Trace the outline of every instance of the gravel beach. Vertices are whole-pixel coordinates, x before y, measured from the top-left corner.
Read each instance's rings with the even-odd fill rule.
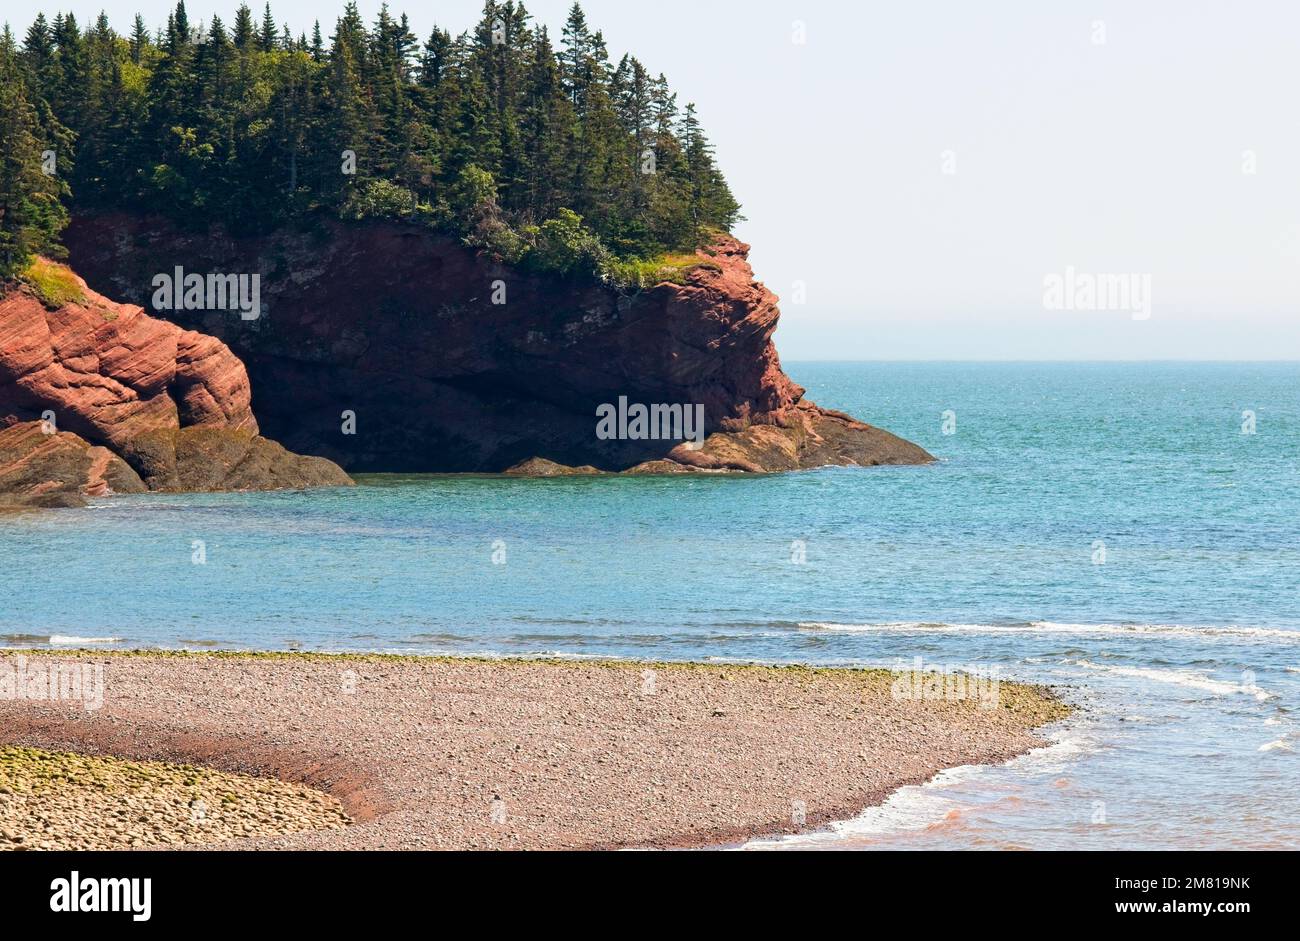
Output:
[[[228,839],[219,825],[181,841],[228,849],[562,849],[703,847],[812,828],[855,815],[901,786],[922,782],[948,766],[1001,762],[1042,744],[1034,730],[1069,713],[1047,690],[1002,682],[993,707],[908,694],[922,688],[882,671],[663,664],[463,660],[366,656],[194,654],[24,653],[24,670],[83,674],[102,666],[102,701],[0,694],[0,744],[188,766],[285,782],[336,798],[352,825],[285,834],[240,824],[241,839]],[[12,669],[14,652],[4,652],[0,664]],[[73,776],[65,783],[70,792],[83,785]],[[193,801],[182,789],[174,800]]]

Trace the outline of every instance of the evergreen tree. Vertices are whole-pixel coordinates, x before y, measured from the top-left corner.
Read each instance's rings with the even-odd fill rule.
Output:
[[[716,165],[712,148],[696,115],[695,105],[691,102],[686,108],[680,133],[684,155],[688,185],[688,204],[696,224],[715,224],[727,229],[738,220],[739,207]]]
[[[39,13],[27,33],[23,46],[23,60],[32,78],[42,87],[51,87],[54,80],[52,72],[54,65],[54,41],[52,32],[43,13]]]
[[[255,31],[253,23],[251,9],[245,4],[241,4],[236,13],[233,29],[232,41],[234,46],[242,51],[250,49],[255,44]]]
[[[418,82],[421,86],[432,89],[438,88],[450,67],[453,42],[449,33],[435,26],[428,41],[425,43],[417,70]]]
[[[192,45],[195,38],[189,23],[186,9],[183,0],[179,0],[173,15],[172,27],[174,32],[174,42],[183,45]]]
[[[269,2],[265,4],[263,18],[258,38],[258,48],[264,52],[272,52],[276,46],[277,29]]]
[[[145,51],[150,45],[149,36],[143,18],[140,14],[136,14],[134,19],[131,37],[129,42],[130,58],[133,63],[137,65],[141,64]]]
[[[9,27],[5,26],[0,38],[0,138],[5,145],[0,152],[0,279],[7,279],[22,272],[34,252],[59,256],[57,237],[68,219],[60,200],[66,189],[56,174],[45,173],[41,126],[36,108],[29,101],[14,39]]]
[[[265,231],[308,213],[331,212],[350,218],[385,215],[419,220],[508,259],[573,272],[694,248],[713,229],[727,229],[741,217],[693,105],[681,111],[667,81],[630,54],[611,64],[604,39],[575,2],[566,16],[558,50],[519,0],[484,0],[478,24],[457,36],[437,26],[420,46],[406,19],[384,5],[368,29],[353,0],[347,1],[327,45],[319,24],[296,40],[287,23],[278,28],[268,2],[258,22],[247,4],[239,4],[229,29],[219,15],[193,29],[182,0],[153,39],[138,15],[126,40],[118,37],[102,14],[84,35],[71,15],[37,16],[18,50],[9,37],[5,108],[16,154],[35,140],[57,153],[59,176],[37,179],[7,163],[6,250],[10,266],[31,245],[51,246],[68,180],[79,203],[166,211],[197,227],[221,223],[237,231]]]
[[[331,143],[325,150],[332,158],[324,163],[319,183],[325,193],[336,199],[343,199],[356,183],[369,177],[372,171],[368,159],[377,121],[368,89],[362,83],[361,74],[365,57],[366,34],[355,4],[349,2],[336,26],[328,63],[329,74],[323,88],[323,113],[319,122],[324,138]],[[353,172],[345,175],[340,168],[343,152],[349,153]]]
[[[42,94],[59,117],[60,121],[74,133],[80,133],[84,126],[87,115],[85,95],[88,83],[87,55],[84,41],[74,15],[56,16],[51,35],[55,48],[50,80],[42,89]]]
[[[552,217],[567,202],[571,202],[571,191],[565,187],[569,139],[575,125],[572,106],[566,96],[559,62],[554,53],[547,30],[544,26],[538,31],[532,47],[524,84],[525,88],[520,121],[520,135],[524,152],[526,189],[522,200],[529,216],[538,220]]]

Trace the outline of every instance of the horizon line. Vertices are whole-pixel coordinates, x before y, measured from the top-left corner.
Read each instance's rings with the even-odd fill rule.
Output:
[[[1047,364],[1071,365],[1094,364],[1175,364],[1230,365],[1300,365],[1300,359],[1203,359],[1181,358],[1137,359],[1006,359],[938,358],[920,359],[898,358],[854,359],[832,358],[782,357],[782,363],[871,364],[891,363],[906,364]]]

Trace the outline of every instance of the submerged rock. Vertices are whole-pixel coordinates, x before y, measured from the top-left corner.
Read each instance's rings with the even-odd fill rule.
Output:
[[[594,476],[605,473],[592,466],[572,467],[541,458],[532,458],[506,470],[505,475],[510,476],[533,477]]]

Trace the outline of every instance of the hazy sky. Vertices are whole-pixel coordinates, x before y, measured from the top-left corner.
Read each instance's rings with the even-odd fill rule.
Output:
[[[1295,102],[1300,83],[1300,4],[1290,0],[1129,0],[858,2],[819,0],[586,0],[589,22],[604,31],[613,56],[632,50],[653,72],[664,71],[683,101],[694,100],[747,218],[737,233],[751,243],[756,274],[785,299],[778,346],[786,359],[993,359],[1300,358],[1300,125]],[[1150,276],[1151,316],[1138,321],[1126,310],[1045,310],[1044,279],[1069,267],[1081,274]],[[400,3],[422,40],[435,22],[457,33],[474,23],[480,0]],[[159,0],[60,0],[85,25],[102,7],[122,32],[137,10],[157,26],[171,4]],[[274,0],[275,17],[300,33],[319,17],[328,36],[343,0]],[[532,0],[528,9],[557,35],[570,0]],[[6,0],[4,15],[20,34],[44,3]],[[191,21],[218,13],[229,24],[237,2],[190,1]],[[361,12],[372,22],[380,0],[360,0]],[[806,302],[793,303],[803,282]]]

